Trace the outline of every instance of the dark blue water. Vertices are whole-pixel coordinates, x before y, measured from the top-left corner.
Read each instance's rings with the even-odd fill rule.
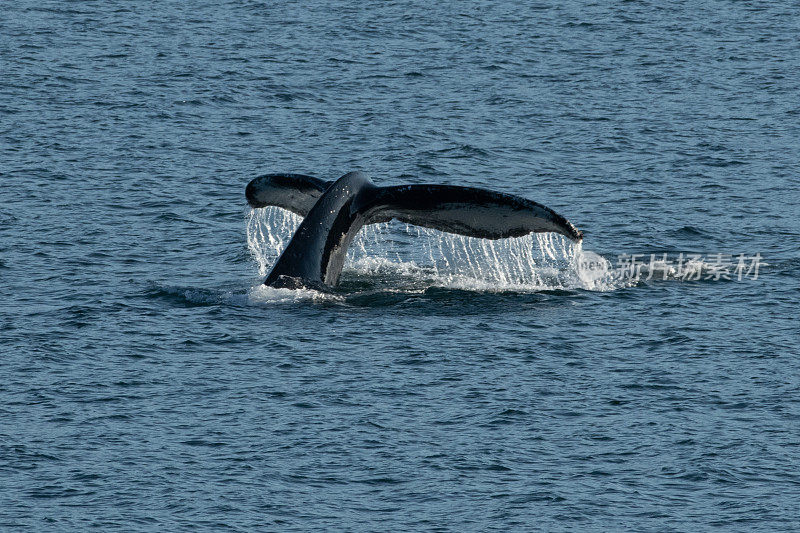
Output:
[[[371,530],[784,531],[800,529],[800,379],[798,309],[800,266],[800,75],[799,6],[788,2],[439,3],[85,2],[14,2],[2,4],[0,35],[0,530]],[[392,225],[370,233],[374,246],[356,249],[335,294],[260,290],[259,255],[248,248],[247,220],[276,221],[246,208],[243,186],[261,172],[287,171],[333,179],[351,170],[365,170],[379,185],[433,182],[485,187],[534,199],[562,213],[587,233],[582,250],[603,256],[619,278],[619,254],[700,254],[701,280],[651,276],[589,284],[563,261],[516,261],[521,243],[500,245],[497,258],[447,236],[417,235]],[[762,256],[758,279],[713,280],[710,256]],[[481,259],[503,275],[467,267]],[[259,242],[287,233],[275,225]],[[555,255],[574,253],[555,242]]]

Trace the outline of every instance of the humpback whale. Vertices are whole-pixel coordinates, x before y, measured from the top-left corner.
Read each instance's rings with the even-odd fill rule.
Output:
[[[446,232],[488,239],[518,237],[534,232],[555,232],[579,242],[584,235],[565,218],[547,207],[525,198],[479,188],[431,184],[421,184],[378,187],[363,172],[349,172],[334,182],[300,174],[266,174],[252,180],[246,187],[246,198],[251,207],[277,206],[305,217],[263,283],[276,288],[333,287],[338,283],[349,246],[360,229],[365,225],[395,220]]]

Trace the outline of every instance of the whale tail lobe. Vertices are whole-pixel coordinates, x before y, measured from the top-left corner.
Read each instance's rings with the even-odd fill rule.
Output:
[[[580,241],[583,236],[567,219],[545,206],[521,197],[478,188],[444,185],[408,185],[377,188],[356,207],[367,214],[369,224],[397,219],[402,222],[466,236],[488,239],[518,237],[534,232],[554,232],[562,234],[575,241]]]
[[[326,181],[310,176],[299,174],[290,174],[275,173],[259,176],[248,183],[245,193],[248,202],[251,207],[258,208],[269,206],[277,206],[299,215],[305,217],[317,201],[333,182]]]

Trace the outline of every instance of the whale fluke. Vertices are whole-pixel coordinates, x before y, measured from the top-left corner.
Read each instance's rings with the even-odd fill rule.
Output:
[[[524,198],[479,188],[442,185],[414,185],[377,187],[362,172],[351,172],[332,182],[298,174],[268,174],[254,179],[246,187],[246,198],[252,207],[278,206],[305,217],[264,282],[269,286],[294,288],[305,286],[337,285],[348,247],[362,226],[396,219],[407,223],[472,237],[491,239],[523,236],[532,232],[557,232],[579,242],[583,236],[568,220],[545,206]]]

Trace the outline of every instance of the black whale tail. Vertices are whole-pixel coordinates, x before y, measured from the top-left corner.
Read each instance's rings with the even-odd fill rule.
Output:
[[[362,226],[396,219],[407,223],[472,237],[491,239],[522,236],[534,232],[553,232],[562,234],[575,241],[580,241],[584,235],[565,218],[545,206],[524,198],[478,188],[438,185],[417,185],[377,187],[362,173],[352,171],[333,183],[298,174],[269,174],[252,180],[245,189],[248,202],[252,207],[278,206],[305,217],[265,281],[266,285],[294,287],[298,281],[313,286],[334,285],[338,282],[348,246]]]

